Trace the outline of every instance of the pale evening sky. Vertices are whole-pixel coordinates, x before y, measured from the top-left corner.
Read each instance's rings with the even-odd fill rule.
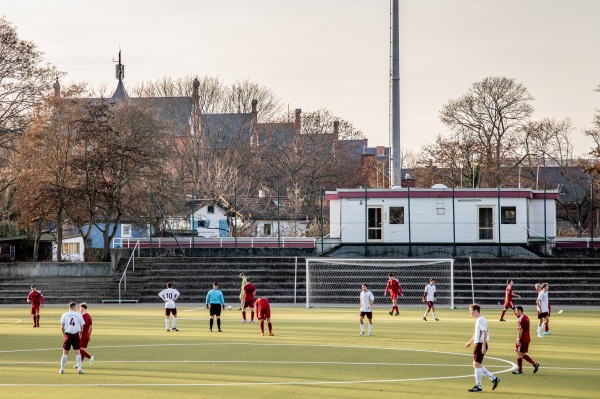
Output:
[[[2,0],[0,14],[15,26],[21,39],[33,41],[44,54],[44,60],[69,74],[62,83],[86,81],[96,88],[106,83],[111,93],[116,86],[113,62],[121,48],[126,71],[125,80],[126,87],[168,76],[218,76],[227,84],[246,79],[268,87],[291,109],[300,108],[310,112],[325,107],[364,133],[371,145],[389,145],[389,100],[390,0],[170,0]],[[447,130],[438,119],[443,104],[466,93],[471,84],[489,76],[504,76],[522,82],[534,97],[534,119],[549,117],[571,119],[576,128],[573,134],[576,155],[588,153],[593,142],[583,136],[582,130],[590,128],[595,109],[600,108],[600,93],[593,90],[600,84],[600,55],[597,42],[600,38],[600,0],[400,0],[401,148],[415,151]]]

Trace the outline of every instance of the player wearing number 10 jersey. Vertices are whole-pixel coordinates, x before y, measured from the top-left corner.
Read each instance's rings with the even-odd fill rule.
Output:
[[[177,311],[175,302],[178,298],[180,294],[176,289],[172,288],[173,286],[171,282],[166,284],[167,288],[161,291],[158,295],[165,303],[165,323],[166,331],[169,332],[169,319],[171,314],[173,314],[172,326],[171,331],[179,331],[176,327],[177,319]]]

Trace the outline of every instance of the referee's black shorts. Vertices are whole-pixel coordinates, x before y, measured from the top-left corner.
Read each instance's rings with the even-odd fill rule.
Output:
[[[210,306],[210,316],[220,316],[221,314],[222,307],[220,303],[215,304],[211,303]]]

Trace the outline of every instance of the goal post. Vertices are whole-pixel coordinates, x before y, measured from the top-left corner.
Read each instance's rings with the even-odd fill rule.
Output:
[[[375,307],[387,307],[391,305],[390,295],[383,296],[390,272],[399,280],[403,291],[403,296],[398,298],[398,306],[403,307],[421,307],[427,305],[421,302],[425,286],[429,283],[430,278],[434,278],[437,292],[436,307],[454,308],[454,259],[377,259],[315,258],[306,258],[306,307],[358,307],[361,288],[361,283],[367,283],[370,291],[375,295]]]

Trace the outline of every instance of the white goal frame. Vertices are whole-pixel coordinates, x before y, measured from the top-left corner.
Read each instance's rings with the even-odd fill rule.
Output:
[[[413,258],[394,259],[384,258],[379,259],[375,258],[352,259],[348,258],[306,258],[306,307],[358,307],[360,288],[361,283],[366,282],[369,286],[369,290],[375,294],[375,307],[390,307],[390,296],[382,297],[388,280],[388,274],[392,273],[400,281],[405,297],[398,297],[398,306],[403,307],[422,307],[427,305],[420,302],[425,288],[432,276],[436,280],[437,296],[436,307],[445,308],[454,308],[454,258],[425,259]],[[323,270],[320,277],[315,277],[315,269],[314,265],[330,264],[331,270]],[[314,300],[316,296],[323,294],[328,297],[323,300]],[[415,270],[419,275],[407,274],[406,270]],[[434,272],[435,266],[444,266]],[[352,268],[344,270],[344,266]]]

